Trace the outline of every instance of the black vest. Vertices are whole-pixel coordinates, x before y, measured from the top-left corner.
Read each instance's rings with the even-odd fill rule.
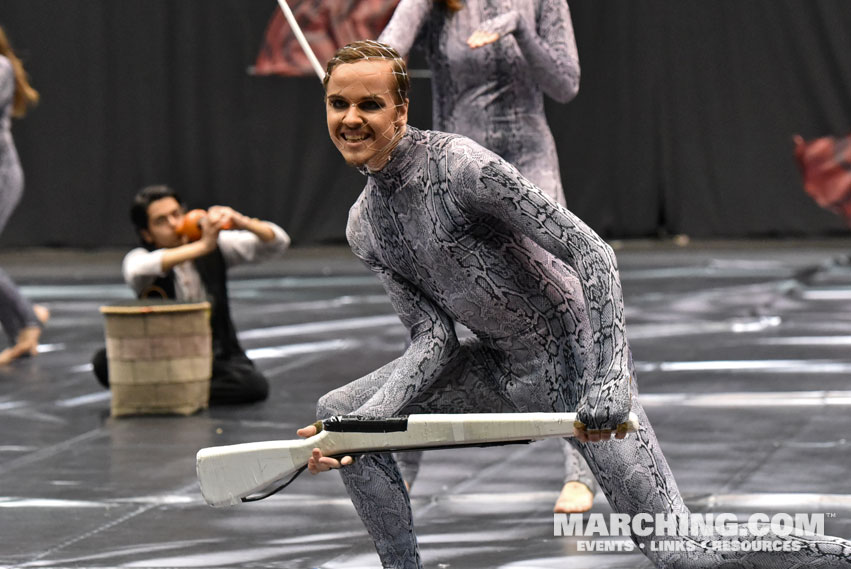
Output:
[[[228,359],[235,355],[240,356],[246,356],[237,339],[235,328],[231,319],[227,288],[227,273],[224,258],[220,251],[216,250],[193,261],[195,267],[206,290],[208,300],[211,304],[211,326],[214,358],[219,360]],[[168,299],[175,299],[174,271],[169,271],[164,277],[160,277],[139,296],[143,298],[150,289],[156,286],[163,291]]]

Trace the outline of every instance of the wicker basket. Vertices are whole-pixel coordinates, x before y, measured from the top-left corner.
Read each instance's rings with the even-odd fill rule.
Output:
[[[113,417],[138,414],[173,414],[188,415],[208,407],[212,369],[212,340],[209,320],[210,306],[209,302],[181,303],[170,301],[138,301],[100,307],[105,317],[105,333],[111,397],[111,413]]]

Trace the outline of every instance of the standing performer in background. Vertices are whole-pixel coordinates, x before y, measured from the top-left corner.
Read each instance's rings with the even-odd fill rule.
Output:
[[[39,99],[38,93],[30,86],[27,75],[20,60],[16,56],[2,28],[0,28],[0,234],[21,199],[24,186],[23,172],[11,132],[11,118],[20,118],[26,115],[28,107],[35,105]],[[20,292],[7,273],[0,268],[0,323],[9,340],[10,346],[0,353],[0,364],[6,364],[22,356],[35,356],[38,351],[38,343],[44,324],[50,316],[46,307],[31,304]]]
[[[579,88],[580,70],[577,50],[568,4],[562,0],[401,0],[391,20],[377,41],[393,46],[405,58],[413,47],[423,47],[432,74],[433,126],[435,130],[465,135],[512,163],[523,175],[559,204],[566,205],[555,144],[545,116],[544,94],[561,103],[567,103],[575,97]],[[553,510],[559,513],[585,512],[592,507],[595,490],[594,478],[584,461],[566,441],[561,441],[566,463],[564,485]],[[406,483],[412,484],[418,470],[421,453],[405,453],[398,456]]]
[[[575,98],[579,88],[580,72],[578,55],[567,0],[401,0],[390,22],[380,36],[379,41],[393,46],[404,58],[415,44],[423,48],[432,74],[433,128],[440,131],[463,134],[494,152],[518,168],[520,172],[559,204],[565,205],[555,144],[545,116],[544,95],[564,104]]]
[[[227,281],[227,270],[236,265],[263,261],[283,254],[290,244],[290,238],[282,228],[271,222],[248,217],[226,206],[212,206],[201,220],[201,238],[191,242],[179,230],[185,218],[185,209],[177,193],[166,185],[145,187],[137,193],[130,211],[131,219],[143,245],[131,251],[125,256],[122,266],[123,278],[140,299],[153,295],[183,302],[210,301],[213,362],[210,386],[210,405],[253,403],[267,399],[269,387],[266,379],[247,356],[238,341],[235,327],[231,317]],[[104,386],[109,386],[106,350],[102,349],[95,354],[92,363],[97,380]],[[229,226],[235,231],[221,231]]]
[[[316,416],[352,415],[386,417],[417,413],[560,412],[575,410],[579,421],[572,441],[585,458],[614,511],[630,515],[649,514],[689,515],[648,419],[640,404],[625,328],[622,294],[614,253],[609,246],[577,217],[551,200],[500,157],[461,135],[419,130],[407,125],[408,79],[405,63],[392,47],[365,40],[344,47],[328,62],[325,82],[327,123],[330,137],[348,163],[359,167],[369,176],[366,187],[350,211],[347,234],[352,251],[377,274],[404,325],[410,330],[411,344],[402,356],[368,375],[321,397]],[[654,548],[660,537],[634,534],[632,538],[658,567],[700,569],[729,566],[744,569],[851,568],[851,541],[817,535],[783,535],[767,525],[748,535],[721,535],[711,527],[664,537],[666,547]],[[422,568],[407,490],[390,452],[337,460],[314,449],[307,468],[314,473],[338,467],[351,499],[374,542],[383,567],[397,569]],[[626,439],[620,428],[632,409],[641,429]],[[754,551],[756,540],[769,540],[784,546],[778,551]],[[467,326],[476,336],[460,342],[455,333],[455,321]],[[315,425],[299,429],[299,436],[315,435]]]

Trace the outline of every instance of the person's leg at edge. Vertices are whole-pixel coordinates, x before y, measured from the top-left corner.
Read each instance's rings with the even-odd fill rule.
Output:
[[[49,312],[46,307],[31,304],[21,293],[11,278],[4,270],[0,268],[0,322],[9,340],[10,346],[0,353],[0,365],[9,363],[20,357],[38,355],[38,342],[45,324],[49,317]]]

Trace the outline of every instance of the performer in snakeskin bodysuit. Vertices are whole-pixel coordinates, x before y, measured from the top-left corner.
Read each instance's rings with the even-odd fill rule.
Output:
[[[423,48],[432,74],[434,130],[465,135],[493,151],[512,164],[528,179],[560,204],[565,205],[557,153],[544,111],[544,93],[562,103],[570,102],[579,90],[580,71],[578,56],[568,4],[563,0],[402,0],[378,40],[394,47],[404,58],[412,48]],[[578,453],[567,443],[563,442],[565,474],[564,486],[554,509],[558,512],[581,512],[591,508],[595,489],[593,474]],[[417,473],[420,453],[401,453],[400,463],[406,482],[411,485]]]
[[[463,134],[491,150],[518,168],[523,175],[560,204],[565,205],[555,144],[544,113],[544,94],[561,103],[569,102],[578,93],[580,74],[578,55],[568,6],[565,0],[465,0],[459,10],[453,10],[442,0],[401,0],[390,22],[380,36],[378,41],[391,45],[405,57],[414,45],[424,50],[432,75],[433,111],[433,128],[439,131]],[[473,50],[468,42],[472,33],[478,30],[480,39],[490,32],[499,39],[483,48]]]
[[[575,409],[584,426],[577,428],[574,444],[584,456],[615,512],[689,514],[637,396],[635,375],[626,338],[621,288],[614,252],[576,216],[555,203],[501,158],[464,136],[420,130],[407,126],[407,77],[404,62],[392,48],[366,40],[342,48],[326,66],[326,107],[329,135],[346,160],[368,174],[367,186],[350,211],[347,233],[353,252],[377,274],[412,339],[404,355],[370,374],[321,397],[316,411],[319,418],[342,414],[382,417],[411,413],[472,412],[562,412]],[[422,567],[412,522],[410,501],[392,454],[374,454],[337,461],[315,449],[307,467],[313,473],[339,467],[346,488],[375,545],[384,568],[413,569]],[[734,567],[752,569],[851,567],[851,542],[832,537],[783,535],[769,532],[759,537],[800,547],[799,551],[757,552],[718,548],[707,541],[743,543],[754,538],[703,533],[666,538],[683,546],[676,551],[641,549],[660,568]],[[633,436],[611,438],[630,410],[637,414],[642,428]],[[453,324],[465,324],[476,336],[459,342]],[[301,437],[315,434],[315,426],[299,429]],[[634,535],[635,542],[646,545],[653,537]]]
[[[23,173],[11,131],[11,117],[21,118],[25,115],[28,107],[37,103],[39,97],[37,92],[31,87],[22,64],[15,54],[2,28],[0,28],[0,231],[1,233],[21,199],[24,183]],[[33,306],[20,292],[11,278],[4,270],[0,268],[0,323],[9,340],[9,347],[0,352],[0,364],[6,364],[20,357],[36,355],[42,328],[49,316],[48,309],[39,305]]]

